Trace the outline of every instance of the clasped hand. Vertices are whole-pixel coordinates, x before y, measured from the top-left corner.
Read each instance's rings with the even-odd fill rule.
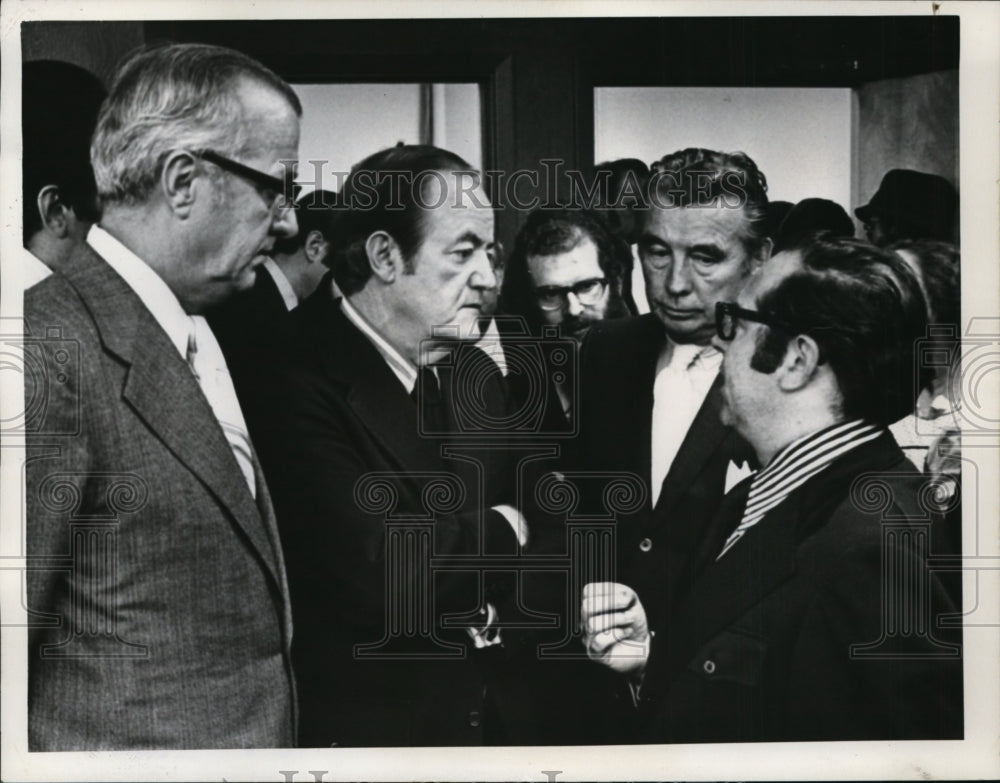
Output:
[[[582,594],[581,624],[588,656],[593,660],[619,673],[637,675],[642,672],[649,654],[650,638],[645,610],[634,590],[623,584],[608,582],[598,582],[585,584]]]

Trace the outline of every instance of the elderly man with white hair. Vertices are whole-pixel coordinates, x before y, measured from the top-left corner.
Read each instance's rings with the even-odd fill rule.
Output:
[[[27,514],[29,641],[29,748],[34,751],[67,750],[267,747],[294,745],[296,707],[290,661],[291,622],[284,565],[271,504],[221,352],[201,313],[237,291],[248,288],[279,237],[296,233],[295,214],[286,208],[287,173],[297,155],[301,105],[288,85],[260,63],[229,49],[195,44],[158,46],[139,51],[121,64],[99,116],[90,152],[104,215],[63,269],[26,292],[26,342],[38,373],[27,380],[43,401],[28,423]]]

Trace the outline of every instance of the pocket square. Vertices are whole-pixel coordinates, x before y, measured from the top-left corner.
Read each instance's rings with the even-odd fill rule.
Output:
[[[725,482],[724,494],[728,493],[732,488],[748,477],[754,474],[757,471],[750,467],[747,461],[743,461],[741,465],[737,465],[732,459],[728,464]]]

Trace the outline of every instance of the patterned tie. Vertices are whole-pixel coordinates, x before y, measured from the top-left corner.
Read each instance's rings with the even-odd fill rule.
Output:
[[[223,356],[206,320],[201,316],[192,316],[193,328],[189,334],[187,350],[187,360],[233,452],[240,469],[246,480],[252,496],[256,499],[256,482],[252,452],[249,436],[235,390]]]

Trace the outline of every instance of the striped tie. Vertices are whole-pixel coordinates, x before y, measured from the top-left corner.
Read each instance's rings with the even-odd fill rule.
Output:
[[[233,452],[239,467],[246,480],[252,496],[256,499],[256,482],[252,452],[249,436],[235,390],[221,351],[205,319],[201,316],[191,316],[194,327],[189,334],[187,350],[187,360]]]

